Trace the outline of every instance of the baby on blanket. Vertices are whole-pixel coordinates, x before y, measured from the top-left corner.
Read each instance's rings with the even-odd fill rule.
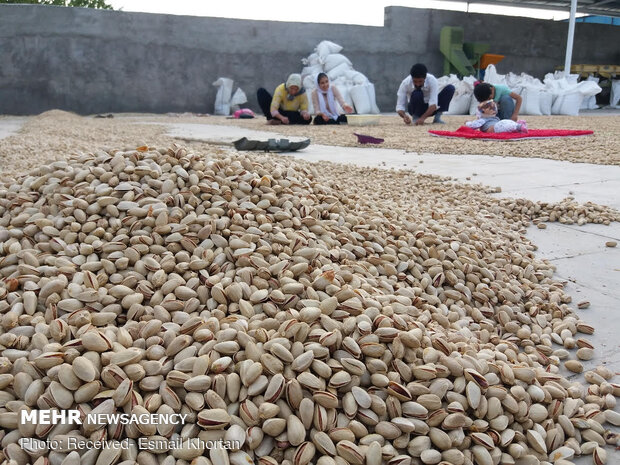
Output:
[[[484,132],[495,133],[510,133],[517,132],[526,133],[528,132],[526,122],[522,120],[516,122],[508,119],[500,120],[497,116],[497,104],[492,100],[487,100],[478,105],[476,114],[477,120],[466,122],[467,126],[473,129],[479,129]]]

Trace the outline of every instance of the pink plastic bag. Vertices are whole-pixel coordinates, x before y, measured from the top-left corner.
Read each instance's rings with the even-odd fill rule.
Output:
[[[252,110],[247,108],[236,110],[233,115],[235,119],[245,118],[254,118],[255,116],[254,112]]]

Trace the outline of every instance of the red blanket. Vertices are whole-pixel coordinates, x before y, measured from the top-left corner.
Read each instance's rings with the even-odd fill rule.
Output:
[[[437,136],[463,138],[485,140],[511,140],[520,139],[543,138],[581,136],[593,134],[592,130],[573,130],[551,129],[531,129],[526,133],[486,133],[479,130],[473,129],[466,126],[462,126],[456,131],[446,131],[430,130],[429,134]]]

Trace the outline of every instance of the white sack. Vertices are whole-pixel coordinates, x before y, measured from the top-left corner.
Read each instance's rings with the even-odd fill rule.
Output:
[[[466,87],[469,92],[473,92],[474,87],[475,83],[478,79],[473,76],[466,76],[464,77],[463,77],[462,81],[458,81],[458,77],[457,79],[457,83],[462,82]],[[454,82],[448,82],[451,84],[456,85]]]
[[[568,115],[577,116],[585,93],[591,96],[597,92],[594,86],[600,89],[596,83],[590,82],[577,83],[577,75],[564,76],[564,72],[560,71],[553,74],[549,73],[545,76],[544,82],[547,89],[553,95],[552,114]]]
[[[477,107],[478,106],[480,102],[479,103],[473,94],[471,95],[469,111],[469,115],[473,116],[476,115]]]
[[[551,93],[542,90],[539,94],[540,111],[542,115],[551,115],[552,104],[553,102],[553,97]]]
[[[602,88],[593,80],[588,79],[588,80],[580,82],[577,86],[578,91],[585,97],[595,96],[602,91]]]
[[[345,56],[336,52],[335,54],[331,54],[326,57],[324,63],[324,67],[325,71],[329,72],[337,66],[343,63],[349,64],[348,66],[352,67],[351,61]]]
[[[345,75],[346,72],[352,69],[351,65],[350,65],[346,63],[341,63],[341,64],[335,67],[327,73],[328,76],[330,80],[331,81],[335,80],[340,77]]]
[[[374,114],[378,114],[381,112],[380,111],[376,103],[376,97],[374,84],[370,83],[369,82],[367,86],[366,87],[368,93],[369,99],[371,105],[371,109],[370,113]]]
[[[565,96],[562,94],[552,94],[553,96],[552,106],[551,113],[555,115],[560,114],[564,99]]]
[[[577,83],[578,75],[571,75],[570,74],[568,78],[564,77],[564,72],[557,72],[554,74],[548,73],[544,79],[544,83],[547,89],[553,93],[558,94],[566,94],[571,93],[577,90],[580,84]]]
[[[557,114],[564,115],[572,116],[576,116],[579,114],[579,110],[582,101],[584,97],[580,92],[572,92],[574,93],[564,94],[563,98]]]
[[[507,86],[514,91],[519,88],[523,87],[524,79],[523,75],[516,75],[515,73],[509,72],[505,77],[505,81]]]
[[[321,61],[319,56],[317,53],[313,53],[308,56],[308,57],[301,60],[304,65],[309,66],[320,65]]]
[[[446,85],[450,84],[455,86],[455,92],[448,109],[447,114],[460,115],[465,115],[469,114],[470,106],[473,94],[473,82],[467,78],[464,78],[463,81],[456,81],[456,83],[449,79],[446,83]]]
[[[590,110],[597,109],[598,107],[596,103],[596,97],[594,96],[590,96],[588,97],[584,97],[581,104],[580,109],[585,109]]]
[[[341,94],[345,103],[352,107],[355,105],[353,101],[350,92],[352,86],[348,84],[344,79],[340,79],[333,83],[337,87]],[[341,106],[336,102],[339,107]]]
[[[526,115],[542,115],[540,103],[540,92],[538,89],[531,87],[524,87],[521,95],[523,100],[521,108],[520,113]]]
[[[214,107],[214,115],[223,115],[227,116],[230,114],[231,98],[232,91],[233,85],[233,80],[228,78],[221,77],[213,83],[213,85],[219,87],[216,96]]]
[[[453,115],[465,115],[469,114],[470,103],[472,98],[472,94],[465,94],[457,95],[455,94],[450,102],[449,108],[446,114]]]
[[[312,93],[315,88],[316,78],[316,73],[315,75],[307,76],[303,79],[302,84],[306,92],[308,103],[308,112],[312,115],[314,112],[312,100]]]
[[[602,90],[599,85],[592,81],[584,81],[575,85],[572,75],[570,81],[564,78],[557,80],[557,87],[555,91],[558,95],[552,106],[552,113],[561,115],[578,116],[583,99],[595,95]]]
[[[308,94],[308,108],[307,110],[310,115],[312,115],[315,113],[313,103],[311,96],[311,92],[309,93]]]
[[[318,44],[316,48],[316,52],[323,63],[327,56],[331,54],[338,53],[343,49],[343,47],[330,41],[324,40]]]
[[[596,94],[592,95],[585,96],[580,109],[594,109],[598,108],[597,104],[596,103]],[[587,81],[593,82],[597,84],[598,85],[600,79],[597,77],[591,76],[588,76]]]
[[[372,104],[368,93],[367,86],[358,85],[351,87],[350,92],[354,105],[355,109],[358,114],[368,114],[373,112]]]
[[[303,68],[301,73],[302,79],[302,80],[307,76],[316,76],[318,73],[323,72],[323,67],[320,65],[314,65],[310,66],[307,66]]]
[[[559,95],[562,91],[561,87],[560,86],[560,82],[554,78],[554,76],[550,73],[549,72],[546,76],[545,74],[544,83],[547,91],[555,95]]]
[[[519,76],[513,73],[509,73],[506,76],[506,85],[513,91],[521,95],[525,88],[535,89],[540,91],[545,89],[545,85],[538,79],[525,73],[521,73]]]
[[[488,65],[485,71],[484,81],[491,84],[495,84],[506,85],[506,79],[505,75],[498,74],[495,66],[491,64],[492,65]]]
[[[367,77],[362,73],[353,69],[349,70],[344,73],[344,77],[348,80],[352,82],[356,85],[363,85],[368,83],[369,81]]]
[[[610,106],[614,108],[618,108],[619,107],[620,99],[620,80],[616,79],[612,81],[610,99]]]
[[[437,77],[438,84],[438,88],[439,92],[445,87],[450,84],[456,87],[461,83],[466,81],[467,78],[464,78],[463,81],[459,80],[459,79],[456,75],[452,74],[448,75],[450,76],[442,76],[438,78]],[[473,86],[473,80],[472,82],[472,88]]]
[[[303,78],[302,83],[303,87],[305,88],[307,92],[309,92],[315,87],[316,79],[316,74],[312,75],[308,75]]]
[[[354,69],[350,60],[340,53],[344,47],[329,41],[325,40],[318,44],[313,54],[301,60],[305,66],[302,71],[302,81],[309,94],[316,86],[316,77],[319,72],[325,72],[333,85],[337,87],[346,103],[355,108],[358,113],[363,114],[380,113],[376,103],[375,87],[364,74]]]
[[[233,106],[237,105],[241,105],[247,102],[247,96],[244,91],[240,88],[238,88],[232,96],[230,104]]]

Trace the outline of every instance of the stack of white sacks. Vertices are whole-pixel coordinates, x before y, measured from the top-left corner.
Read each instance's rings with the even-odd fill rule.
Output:
[[[569,75],[567,79],[562,72],[550,73],[546,75],[543,82],[524,73],[517,75],[513,73],[502,75],[497,73],[495,66],[489,65],[485,72],[485,82],[492,84],[499,84],[508,86],[512,91],[522,96],[523,100],[520,113],[524,115],[578,115],[580,109],[596,109],[595,95],[602,91],[596,78],[590,78],[586,81],[578,82],[578,75]],[[461,81],[454,75],[439,77],[440,89],[449,84],[455,85],[455,93],[447,114],[459,115],[466,114],[474,115],[478,103],[473,94],[473,90],[476,79],[472,76],[464,77]]]
[[[239,106],[247,102],[247,96],[241,88],[238,88],[234,94],[232,92],[234,80],[225,77],[221,77],[214,82],[213,81],[213,86],[219,87],[218,88],[214,105],[214,115],[229,115],[233,109],[233,111],[239,108]]]
[[[346,103],[354,107],[357,114],[376,114],[381,113],[376,103],[375,90],[374,86],[363,73],[355,70],[350,60],[341,53],[343,47],[330,41],[324,40],[317,45],[314,52],[301,61],[305,65],[301,73],[303,85],[308,94],[309,110],[313,114],[311,94],[316,87],[316,79],[318,74],[322,72],[327,74],[332,85],[337,87]]]
[[[610,106],[613,108],[620,108],[620,80],[615,78],[612,82],[612,86],[610,100]]]

